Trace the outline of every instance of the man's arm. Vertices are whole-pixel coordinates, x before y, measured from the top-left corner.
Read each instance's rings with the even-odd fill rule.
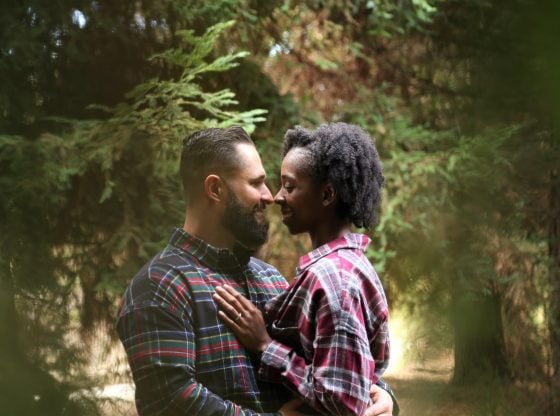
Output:
[[[195,338],[190,321],[180,317],[160,305],[152,305],[133,308],[117,320],[117,330],[126,351],[136,387],[136,403],[139,414],[143,416],[154,415],[183,415],[187,414],[222,415],[257,415],[252,411],[238,406],[232,402],[221,398],[196,381],[196,361]]]

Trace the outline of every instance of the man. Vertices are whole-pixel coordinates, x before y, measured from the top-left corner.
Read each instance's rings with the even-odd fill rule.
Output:
[[[226,283],[242,292],[244,296],[260,307],[287,287],[287,283],[275,268],[250,256],[254,250],[266,242],[268,231],[265,209],[274,200],[265,183],[266,175],[258,154],[251,139],[241,127],[233,127],[225,129],[208,129],[193,134],[184,140],[180,168],[187,208],[183,228],[174,231],[166,248],[149,261],[133,279],[125,293],[117,321],[117,330],[127,353],[136,386],[136,405],[140,415],[248,415],[278,412],[281,408],[284,415],[297,414],[293,403],[281,407],[291,399],[289,392],[277,384],[264,383],[255,377],[260,358],[246,351],[218,317],[218,307],[212,297],[215,288]],[[387,393],[377,388],[372,394],[381,396],[379,406],[368,409],[369,414],[390,414],[392,403]]]

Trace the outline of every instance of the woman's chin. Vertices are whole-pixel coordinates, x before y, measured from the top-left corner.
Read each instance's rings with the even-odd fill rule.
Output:
[[[284,224],[287,228],[290,234],[293,235],[301,234],[303,232],[299,227],[298,229],[297,225],[292,223],[288,221],[283,221]]]

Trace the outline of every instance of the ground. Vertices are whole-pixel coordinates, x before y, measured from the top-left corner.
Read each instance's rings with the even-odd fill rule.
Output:
[[[408,361],[408,365],[404,365],[398,369],[390,369],[385,378],[397,394],[402,416],[529,416],[551,414],[547,411],[546,400],[547,393],[546,386],[538,385],[521,385],[514,383],[490,382],[481,379],[479,383],[459,386],[452,384],[453,364],[452,353],[449,351],[440,353],[420,362]]]
[[[402,359],[388,371],[385,378],[396,392],[401,410],[401,416],[530,416],[547,414],[543,399],[545,395],[542,389],[537,386],[521,386],[513,384],[506,386],[482,381],[478,384],[463,386],[454,386],[451,382],[453,370],[453,359],[450,351],[441,352],[424,358],[420,361]],[[132,402],[124,400],[116,400],[113,405],[106,404],[104,415],[136,415]],[[122,385],[105,391],[110,396],[112,391],[118,391],[122,398],[132,399],[131,391]]]
[[[543,383],[524,384],[507,383],[497,380],[480,379],[477,383],[459,386],[452,383],[453,369],[453,353],[451,348],[430,348],[430,342],[424,343],[418,348],[418,342],[407,338],[411,332],[406,325],[406,319],[394,313],[391,328],[391,363],[387,372],[384,376],[396,393],[401,409],[401,416],[520,416],[549,415],[553,414],[547,406],[546,397],[550,395],[550,388]],[[136,415],[133,400],[133,392],[128,371],[128,365],[121,346],[117,344],[107,352],[96,357],[96,364],[91,368],[113,376],[111,382],[103,388],[95,390],[96,399],[111,398],[103,406],[103,416],[124,415]],[[102,343],[102,335],[97,340]]]

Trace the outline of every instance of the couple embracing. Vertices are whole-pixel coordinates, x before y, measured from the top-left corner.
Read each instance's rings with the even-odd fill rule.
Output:
[[[146,264],[131,281],[124,295],[117,319],[117,331],[126,351],[136,387],[136,405],[140,415],[254,415],[261,414],[388,415],[399,413],[391,389],[379,378],[388,365],[389,349],[387,301],[379,278],[364,253],[370,241],[366,235],[353,232],[352,227],[366,228],[374,223],[381,198],[383,175],[379,156],[371,138],[359,127],[343,123],[325,124],[313,132],[297,126],[285,134],[280,189],[274,198],[266,184],[266,174],[252,140],[241,127],[207,129],[194,133],[183,141],[180,170],[186,202],[184,227],[174,230],[166,247]],[[314,250],[300,258],[295,277],[289,285],[276,269],[252,256],[268,239],[268,225],[264,212],[273,201],[280,206],[283,222],[292,234],[308,233]]]

